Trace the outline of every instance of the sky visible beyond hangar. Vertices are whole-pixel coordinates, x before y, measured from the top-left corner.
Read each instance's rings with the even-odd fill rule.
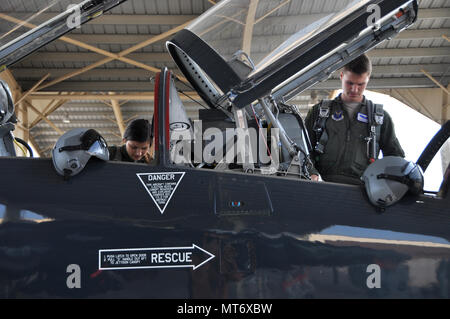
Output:
[[[401,145],[405,152],[405,159],[416,162],[422,152],[433,137],[439,130],[441,126],[437,123],[395,99],[386,95],[369,91],[365,92],[366,97],[376,103],[384,104],[384,108],[389,114],[393,120],[397,137]],[[438,153],[430,164],[425,173],[425,185],[424,189],[430,191],[437,191],[442,183],[443,173],[440,153]]]

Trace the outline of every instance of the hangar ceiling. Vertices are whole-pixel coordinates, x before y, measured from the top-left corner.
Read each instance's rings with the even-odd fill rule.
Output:
[[[212,0],[129,0],[104,15],[82,26],[56,41],[52,42],[0,74],[13,89],[19,121],[15,135],[30,141],[41,156],[48,156],[58,137],[68,130],[77,127],[96,128],[110,144],[120,144],[122,132],[128,121],[138,117],[151,119],[153,111],[153,77],[164,65],[180,74],[165,48],[164,42],[217,2]],[[418,22],[395,38],[383,43],[369,53],[375,69],[368,89],[391,95],[440,124],[449,118],[450,40],[450,0],[420,0]],[[320,0],[310,1],[280,0],[279,4],[267,18],[273,20],[274,29],[266,30],[251,43],[252,54],[264,53],[272,37],[289,37],[292,25],[311,16],[324,15],[348,4],[351,0]],[[1,0],[0,5],[0,35],[17,36],[60,12],[64,11],[73,0]],[[337,71],[328,80],[320,83],[298,96],[295,101],[305,113],[312,104],[333,94],[340,86]],[[197,111],[203,104],[189,87],[180,85],[190,118],[196,118]],[[34,17],[36,11],[50,4],[51,8]]]

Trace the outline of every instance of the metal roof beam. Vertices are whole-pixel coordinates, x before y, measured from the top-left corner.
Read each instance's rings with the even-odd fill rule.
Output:
[[[105,14],[87,23],[90,24],[155,24],[180,24],[189,21],[198,17],[198,15],[166,15],[162,14],[158,15],[146,14]],[[431,8],[427,9],[419,8],[419,19],[430,19],[442,17],[450,18],[450,8]],[[32,21],[39,22],[43,22],[50,19],[56,15],[56,13],[43,12]],[[27,18],[36,13],[34,11],[30,12],[10,12],[3,12],[6,14],[14,14],[17,18],[22,19]],[[332,12],[327,12],[328,14]]]
[[[24,100],[24,103],[34,112],[43,120],[57,132],[61,135],[65,133],[60,129],[51,121],[35,107],[27,100]]]
[[[419,19],[435,19],[442,18],[449,19],[450,17],[450,7],[446,8],[441,8],[421,9],[419,7],[418,18]]]
[[[101,56],[95,53],[83,52],[41,52],[24,60],[25,63],[27,61],[40,62],[97,62]],[[162,62],[171,61],[170,55],[166,53],[133,53],[128,55],[130,59],[142,61],[146,62],[150,61],[155,62]],[[106,64],[106,62],[102,64]]]
[[[140,14],[106,14],[90,21],[86,24],[93,25],[170,25],[180,25],[198,17],[198,15],[162,15]],[[31,21],[36,24],[42,23],[56,16],[57,13],[52,13],[44,12]],[[36,12],[8,12],[3,12],[3,14],[9,15],[21,20],[26,20]]]
[[[42,113],[43,115],[48,117],[51,113],[60,107],[68,101],[66,99],[62,99],[60,100],[51,100],[51,101],[44,109]],[[32,128],[39,123],[42,119],[43,118],[38,116],[33,122],[29,125],[30,129]]]
[[[108,14],[93,20],[88,24],[101,25],[166,25],[171,26],[180,25],[190,21],[198,17],[198,15],[162,15],[130,14],[118,15],[112,14]]]
[[[432,81],[442,89],[447,95],[450,94],[450,92],[437,80],[428,72],[427,71],[422,69],[421,71]]]
[[[413,77],[411,78],[372,78],[369,82],[368,89],[378,89],[401,88],[429,88],[437,86],[426,77],[417,78]],[[316,84],[313,88],[317,89],[321,89],[332,90],[337,89],[341,87],[341,82],[338,80],[330,80],[320,83]],[[449,83],[450,77],[445,77],[443,82]]]
[[[148,92],[149,84],[141,81],[66,81],[54,86],[52,89],[62,91],[73,91],[75,87],[81,91],[117,91],[119,92],[130,91],[137,92],[135,91]],[[424,87],[422,88],[436,87],[436,85],[424,76],[423,77],[391,78],[372,78],[369,84],[369,88],[399,88],[410,87],[417,88]],[[333,90],[340,87],[340,81],[331,79],[317,85],[315,88],[327,90]],[[153,100],[153,96],[147,93],[140,98],[134,94],[126,95],[120,100]],[[96,97],[92,95],[88,98],[82,95],[78,96],[70,96],[74,100],[78,100],[78,98],[82,100],[97,100],[109,100],[112,98],[99,95]],[[33,95],[29,96],[33,99],[46,99],[45,95]],[[441,81],[441,83],[449,83],[450,77],[444,77]],[[48,99],[66,98],[64,96],[52,95]],[[185,96],[179,96],[183,100],[188,100]],[[200,101],[202,101],[199,98],[193,97]]]
[[[126,68],[114,69],[101,69],[91,70],[80,76],[90,77],[91,76],[98,77],[119,78],[132,78],[136,77],[149,79],[150,75],[154,75],[148,71],[136,68]],[[45,73],[50,72],[54,77],[58,77],[68,73],[74,72],[79,69],[69,68],[48,68],[44,69],[38,68],[20,68],[12,70],[12,72],[16,78],[30,79],[40,77]],[[181,72],[174,72],[178,75],[181,75]]]
[[[116,59],[123,60],[128,63],[129,62],[125,61],[130,59],[124,57],[129,54],[153,43],[163,39],[177,32],[187,26],[187,22],[185,25],[181,25],[174,28],[157,36],[156,36],[149,40],[142,42],[122,51],[115,55],[117,57],[107,57],[99,61],[87,66],[76,72],[71,73],[54,80],[40,87],[40,89],[52,86],[63,81],[92,69],[96,68],[103,65]],[[150,68],[150,70],[154,72],[158,72],[159,70],[155,68],[150,67],[144,64],[140,63],[146,69]]]
[[[30,95],[30,99],[35,100],[67,100],[67,99],[79,101],[109,101],[113,99],[118,100],[127,100],[150,101],[154,100],[154,92],[144,92],[121,94],[118,93],[114,95],[96,94],[87,94],[82,92],[78,93],[74,92],[67,92],[63,94],[51,92],[48,93],[42,92],[40,93],[33,93]],[[194,99],[200,98],[196,92],[184,92],[185,94]],[[126,83],[130,83],[130,81],[107,82],[106,85],[110,85],[113,83],[115,83],[122,86]],[[140,83],[142,87],[148,89],[148,85],[142,85],[142,82],[131,82],[132,84],[128,87],[135,87],[136,83]],[[92,88],[93,82],[82,81],[84,82],[75,82],[78,83],[87,83],[87,87],[91,86]],[[181,100],[186,100],[190,101],[191,100],[184,95],[180,96]],[[73,81],[68,83],[74,83]]]
[[[409,65],[374,65],[373,74],[384,74],[382,75],[391,74],[399,75],[406,74],[413,74],[420,75],[424,73],[420,69],[424,69],[433,74],[442,74],[443,71],[450,68],[450,64],[442,64],[431,64]],[[149,78],[149,72],[145,70],[139,69],[121,68],[123,69],[98,69],[84,73],[86,77],[93,76],[97,77],[118,78]],[[14,76],[18,79],[27,79],[38,78],[49,71],[54,76],[58,76],[75,71],[77,69],[57,69],[23,68],[13,70]]]
[[[372,58],[389,58],[400,57],[404,58],[411,57],[449,57],[449,48],[419,48],[397,49],[376,49],[368,52],[368,56]]]
[[[449,57],[449,49],[445,47],[441,47],[439,48],[417,48],[395,49],[376,49],[368,52],[368,55],[373,58],[398,57]],[[33,55],[32,60],[34,62],[85,62],[98,61],[98,55],[90,53],[77,52],[69,53],[46,52]],[[172,59],[168,53],[135,53],[129,55],[131,59],[143,62],[172,62]],[[265,53],[252,53],[252,57],[256,60],[265,56]],[[102,63],[105,59],[96,63]]]
[[[442,74],[442,72],[450,67],[450,64],[428,64],[406,65],[395,65],[373,65],[373,73],[375,76],[379,74],[380,75],[394,74],[395,75],[414,74],[418,75],[423,74],[421,70],[425,68],[428,72]]]
[[[121,45],[138,43],[152,38],[154,36],[141,34],[71,34],[71,38],[78,41],[94,44],[121,44]],[[435,39],[440,38],[444,35],[449,33],[449,29],[418,29],[416,30],[406,30],[400,33],[395,39]],[[253,36],[253,42],[257,45],[261,45],[276,41],[278,42],[283,35],[279,35],[275,36]],[[291,35],[285,35],[286,38]]]
[[[137,62],[125,57],[126,54],[114,54],[108,51],[103,50],[94,46],[75,40],[66,36],[63,36],[58,39],[71,44],[97,53],[109,57],[103,60],[104,61],[108,59],[111,61],[117,59],[123,62],[131,64],[141,68],[146,69],[152,72],[157,72],[158,70],[148,66],[142,63]],[[35,28],[36,26],[25,21],[20,20],[10,16],[0,13],[0,18],[9,21],[22,24],[28,28]],[[42,86],[36,89],[38,90],[44,88],[58,82],[55,80]],[[72,75],[68,75],[57,80],[62,81]],[[92,65],[96,67],[96,64]],[[157,37],[154,38],[157,39]]]
[[[444,35],[449,34],[449,29],[439,28],[441,29],[424,29],[406,30],[402,32],[395,37],[395,39],[408,40],[434,39],[438,39],[442,37]]]
[[[107,14],[87,22],[90,25],[179,25],[192,20],[198,17],[198,15],[162,15],[140,14]],[[274,22],[280,22],[284,24],[291,22],[295,22],[297,25],[299,21],[301,21],[306,24],[308,23],[308,19],[316,19],[330,14],[332,12],[325,12],[327,13],[281,16],[266,17],[265,21]],[[432,8],[430,9],[419,9],[418,19],[425,19],[450,18],[450,8]],[[3,12],[4,14],[13,16],[19,19],[24,20],[36,13],[34,12]],[[56,15],[55,13],[51,13],[43,12],[32,22],[41,23],[50,19]],[[303,20],[297,20],[300,18]]]

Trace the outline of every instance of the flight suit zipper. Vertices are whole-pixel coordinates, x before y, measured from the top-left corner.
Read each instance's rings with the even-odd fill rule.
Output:
[[[344,149],[344,152],[342,160],[340,164],[341,165],[348,162],[352,159],[353,155],[353,151],[351,143],[351,137],[350,122],[349,124],[350,120],[349,118],[347,124],[346,137],[346,141]],[[342,174],[345,174],[345,168],[341,168],[340,172],[338,173]]]
[[[349,121],[348,114],[344,109],[344,121],[346,129],[343,141],[344,139],[344,145],[342,145],[341,151],[339,155],[335,164],[340,169],[336,170],[336,174],[345,174],[345,169],[343,169],[342,164],[347,162],[349,154],[352,150],[351,146],[350,148],[351,136],[350,125]]]

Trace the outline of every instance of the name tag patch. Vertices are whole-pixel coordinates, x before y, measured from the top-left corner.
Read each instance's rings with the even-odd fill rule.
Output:
[[[360,113],[358,113],[357,118],[357,120],[361,122],[368,123],[368,116],[364,114]]]

